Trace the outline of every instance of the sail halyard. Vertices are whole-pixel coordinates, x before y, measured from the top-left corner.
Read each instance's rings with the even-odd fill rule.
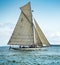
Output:
[[[44,45],[49,46],[50,46],[50,44],[45,36],[40,28],[37,23],[35,19],[34,18],[36,29],[36,30],[41,41],[43,45],[44,47]]]
[[[30,4],[29,2],[28,4],[22,7],[21,8],[21,14],[15,28],[13,33],[8,43],[8,44],[13,45],[23,45],[27,46],[28,45],[32,45],[34,42],[34,36],[33,29],[32,20],[32,16]],[[22,13],[22,11],[23,11],[23,12]],[[25,15],[24,16],[24,14],[25,14]]]

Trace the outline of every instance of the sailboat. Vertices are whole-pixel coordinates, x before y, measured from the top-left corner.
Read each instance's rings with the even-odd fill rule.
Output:
[[[12,47],[12,49],[19,50],[37,50],[44,46],[45,45],[46,46],[50,46],[50,43],[49,42],[42,31],[37,22],[35,19],[33,20],[32,12],[30,2],[28,2],[28,3],[20,8],[21,9],[21,13],[19,17],[18,21],[13,32],[11,37],[8,43],[10,45],[19,45],[19,47],[18,48]]]

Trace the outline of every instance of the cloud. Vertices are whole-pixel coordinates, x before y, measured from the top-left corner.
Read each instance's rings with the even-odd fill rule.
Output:
[[[7,45],[8,42],[11,36],[15,26],[15,24],[10,22],[8,23],[0,22],[0,46],[3,45]],[[51,44],[60,44],[60,30],[59,32],[57,31],[58,32],[54,31],[50,31],[45,29],[44,34],[45,32],[45,35]],[[47,33],[47,31],[48,31],[48,32]]]
[[[56,33],[51,33],[49,36],[50,42],[53,44],[60,44],[60,32],[54,32]]]
[[[10,38],[14,28],[14,25],[10,23],[0,23],[0,46],[8,45],[7,44],[7,43]]]
[[[60,32],[57,32],[50,35],[52,36],[50,37],[55,38],[60,38]]]
[[[13,28],[15,24],[10,22],[8,23],[0,22],[0,28],[5,28],[3,27],[8,28]]]

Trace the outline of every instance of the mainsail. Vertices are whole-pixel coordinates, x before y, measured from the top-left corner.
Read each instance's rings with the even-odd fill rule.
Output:
[[[29,45],[32,45],[34,42],[34,38],[33,34],[34,36],[33,30],[32,17],[31,9],[30,4],[30,3],[26,4],[25,6],[21,7],[21,14],[15,28],[13,33],[8,43],[8,44],[13,45],[27,45],[25,46]]]
[[[13,32],[11,37],[8,43],[10,45],[17,45],[30,46],[35,44],[37,46],[43,46],[44,45],[49,46],[50,45],[48,41],[43,33],[39,27],[35,19],[34,20],[35,24],[33,23],[32,14],[30,3],[31,2],[28,3],[22,7],[19,9],[21,9],[21,13],[19,17],[18,21]]]

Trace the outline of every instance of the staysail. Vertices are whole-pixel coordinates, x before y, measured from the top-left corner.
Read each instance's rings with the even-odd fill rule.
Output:
[[[34,20],[35,24],[35,28],[40,39],[43,45],[47,46],[51,45],[50,44],[45,36],[37,23],[35,19]]]
[[[42,47],[43,46],[38,34],[35,27],[34,28],[34,34],[35,38],[34,36],[35,41],[34,39],[35,42],[33,42],[37,45],[35,46],[38,46]]]
[[[32,45],[34,42],[34,37],[33,28],[32,19],[32,15],[31,10],[30,3],[26,4],[25,6],[21,7],[21,14],[15,28],[13,33],[8,43],[8,44],[13,45],[27,45],[25,46],[29,45]]]

